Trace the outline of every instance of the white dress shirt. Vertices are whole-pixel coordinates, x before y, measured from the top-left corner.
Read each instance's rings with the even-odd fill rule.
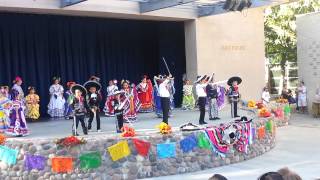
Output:
[[[197,84],[196,87],[196,92],[198,97],[206,97],[207,95],[206,91],[205,93],[205,87],[208,85],[206,84]]]
[[[167,79],[163,81],[159,86],[159,96],[161,97],[165,97],[169,98],[170,96],[170,94],[168,86],[169,80]]]

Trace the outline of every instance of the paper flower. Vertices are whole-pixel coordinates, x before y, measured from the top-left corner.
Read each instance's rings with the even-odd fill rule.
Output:
[[[70,136],[68,137],[56,140],[55,144],[56,143],[58,145],[66,147],[70,147],[82,144],[85,144],[86,142],[83,138],[79,139],[77,137],[73,136]]]
[[[248,107],[251,108],[255,108],[256,106],[256,102],[252,100],[249,100],[248,103]]]
[[[130,127],[126,125],[121,128],[122,133],[121,136],[124,137],[134,137],[136,134],[134,128]]]
[[[256,103],[257,108],[260,109],[264,108],[265,107],[263,103],[261,102],[257,102],[259,103]]]
[[[271,113],[265,108],[261,108],[259,111],[259,116],[262,117],[270,117],[271,115]]]
[[[161,134],[168,134],[172,133],[172,129],[171,126],[163,122],[161,122],[157,127],[159,130]]]
[[[0,134],[0,145],[3,145],[5,142],[7,138],[6,137],[4,134]]]

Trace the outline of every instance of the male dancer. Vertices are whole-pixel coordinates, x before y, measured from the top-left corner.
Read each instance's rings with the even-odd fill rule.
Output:
[[[163,116],[162,115],[163,121],[164,123],[168,124],[169,113],[170,107],[170,99],[171,95],[169,89],[170,91],[170,87],[171,83],[170,83],[173,79],[171,74],[168,75],[170,76],[165,76],[161,79],[160,77],[156,77],[154,78],[161,82],[160,83],[158,88],[161,104],[161,105]]]
[[[239,93],[238,86],[242,81],[240,77],[235,76],[230,78],[227,83],[230,87],[228,91],[228,95],[231,103],[231,114],[232,118],[240,117],[237,113],[237,106],[239,99],[240,95]]]
[[[100,110],[99,105],[102,99],[100,94],[99,93],[101,86],[97,81],[91,80],[92,81],[87,81],[84,85],[84,86],[88,92],[89,91],[86,97],[86,101],[90,118],[89,117],[88,126],[88,130],[90,131],[92,127],[92,123],[94,118],[96,119],[97,125],[97,132],[101,132],[100,123]]]
[[[209,120],[216,120],[221,119],[218,116],[218,104],[217,100],[218,96],[218,88],[216,84],[213,84],[213,77],[206,87],[207,96],[209,100]]]
[[[196,93],[198,97],[198,103],[200,112],[199,123],[201,125],[206,124],[208,123],[204,121],[205,117],[205,109],[207,94],[205,90],[205,89],[208,84],[207,80],[207,76],[205,75],[201,76],[199,76],[197,77],[197,81],[194,83],[197,83],[196,88]],[[212,77],[213,76],[211,76],[208,81],[211,81]]]
[[[79,122],[80,121],[83,131],[84,134],[87,135],[87,128],[85,122],[85,113],[86,115],[85,101],[86,89],[82,86],[78,84],[72,86],[71,91],[73,93],[73,97],[70,103],[73,109],[74,113],[74,121],[72,133],[75,136],[79,136],[78,132],[77,134],[77,129]]]

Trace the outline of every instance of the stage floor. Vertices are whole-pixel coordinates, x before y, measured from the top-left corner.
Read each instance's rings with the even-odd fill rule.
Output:
[[[34,122],[29,122],[28,127],[30,131],[30,135],[23,137],[19,137],[16,139],[39,139],[56,138],[63,137],[71,135],[71,131],[73,120],[57,119],[41,119],[40,121]],[[160,123],[162,119],[156,117],[155,113],[138,113],[138,121],[132,124],[136,131],[138,135],[142,135],[150,133],[157,132],[156,126]],[[198,110],[186,111],[179,109],[175,109],[173,112],[173,117],[169,118],[169,123],[173,128],[174,130],[179,128],[183,124],[191,122],[198,125],[199,112]],[[115,130],[115,117],[109,117],[101,116],[101,128],[102,132],[96,132],[96,121],[93,122],[93,131],[89,133],[86,137],[95,136],[112,136],[116,135]],[[230,114],[230,110],[227,105],[220,113],[221,120],[216,120],[214,121],[208,120],[208,114],[206,111],[206,122],[213,125],[231,121],[232,119]],[[239,110],[239,115],[243,115],[250,116],[250,113],[247,111]],[[78,132],[82,136],[82,129],[79,123]]]

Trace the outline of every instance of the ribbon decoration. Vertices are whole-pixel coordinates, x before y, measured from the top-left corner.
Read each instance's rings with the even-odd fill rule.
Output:
[[[46,163],[46,158],[44,156],[36,155],[27,154],[25,158],[25,163],[24,165],[26,170],[31,171],[33,169],[40,170],[44,170]]]
[[[139,155],[143,156],[147,156],[149,152],[150,146],[151,148],[151,144],[152,143],[148,142],[142,140],[136,139],[132,139],[134,145]]]
[[[121,141],[116,144],[109,147],[106,149],[108,150],[112,160],[115,161],[116,161],[130,155],[131,153],[131,152],[129,148],[128,142],[126,141]]]
[[[52,171],[58,173],[68,173],[73,171],[73,158],[71,157],[55,157],[51,159],[52,163]]]
[[[99,152],[92,152],[90,153],[83,154],[79,157],[80,161],[80,168],[83,169],[92,169],[97,168],[101,166],[101,160],[102,162],[101,156]]]
[[[176,144],[174,143],[165,143],[163,144],[157,144],[157,153],[158,157],[162,159],[164,158],[168,158],[175,157],[176,155]]]
[[[17,156],[18,154],[18,150],[12,149],[5,146],[1,146],[0,144],[0,160],[8,164],[9,165],[15,165],[16,163]]]
[[[184,153],[186,153],[193,150],[193,148],[197,147],[197,140],[195,136],[196,135],[191,134],[193,135],[190,135],[184,139],[180,141],[180,147]]]

